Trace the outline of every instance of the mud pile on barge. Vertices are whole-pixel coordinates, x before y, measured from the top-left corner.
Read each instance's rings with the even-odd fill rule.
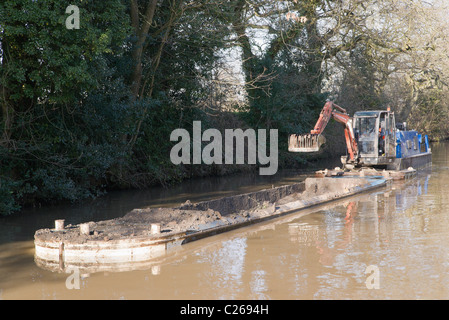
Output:
[[[381,176],[354,177],[350,176],[308,178],[302,182],[255,192],[196,203],[187,202],[175,208],[149,208],[135,209],[120,218],[96,222],[89,222],[77,225],[58,226],[53,229],[42,229],[35,232],[35,259],[37,264],[56,271],[63,271],[70,267],[87,267],[95,265],[111,266],[115,264],[144,262],[164,255],[167,251],[188,242],[277,217],[303,209],[362,192],[385,185],[389,179]]]

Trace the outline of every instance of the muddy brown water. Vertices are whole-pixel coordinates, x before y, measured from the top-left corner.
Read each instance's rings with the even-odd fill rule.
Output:
[[[135,208],[149,206],[174,206],[188,200],[192,202],[251,191],[301,180],[306,175],[283,172],[269,179],[249,175],[221,178],[192,180],[171,189],[156,188],[145,191],[132,191],[112,193],[99,200],[74,206],[63,205],[46,208],[27,209],[17,215],[0,218],[0,299],[449,299],[449,143],[432,144],[433,164],[431,169],[420,172],[415,179],[335,202],[330,205],[317,207],[289,215],[285,217],[189,243],[153,263],[131,270],[116,272],[99,272],[79,275],[79,288],[68,289],[68,274],[49,271],[35,264],[33,237],[35,230],[54,226],[54,219],[66,219],[66,223],[75,224],[88,221],[97,221],[118,217]]]

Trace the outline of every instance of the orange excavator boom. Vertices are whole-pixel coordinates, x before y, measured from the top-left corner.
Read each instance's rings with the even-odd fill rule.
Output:
[[[289,152],[317,152],[325,141],[324,136],[320,135],[322,134],[330,119],[332,117],[338,122],[342,123],[344,126],[346,144],[349,156],[353,162],[358,153],[358,149],[352,125],[352,118],[347,114],[346,110],[335,104],[331,101],[328,101],[323,108],[313,130],[311,130],[310,134],[302,135],[298,135],[294,134],[289,136]]]

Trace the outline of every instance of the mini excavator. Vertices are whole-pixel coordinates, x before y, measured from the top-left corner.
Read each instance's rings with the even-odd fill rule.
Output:
[[[308,134],[301,135],[292,133],[289,137],[288,150],[292,152],[318,152],[326,140],[322,134],[331,117],[343,125],[347,152],[346,156],[341,157],[342,164],[347,168],[362,167],[376,167],[394,170],[400,170],[409,165],[427,165],[431,154],[427,135],[419,135],[417,131],[406,131],[406,123],[401,123],[396,126],[394,113],[390,109],[377,111],[361,111],[355,112],[354,116],[350,117],[345,109],[328,100],[324,106],[313,130]]]

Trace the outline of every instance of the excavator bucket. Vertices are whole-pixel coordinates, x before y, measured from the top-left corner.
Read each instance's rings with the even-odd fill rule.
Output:
[[[310,134],[300,135],[293,134],[289,136],[288,150],[291,152],[318,152],[321,146],[326,141],[325,137],[320,134]]]

